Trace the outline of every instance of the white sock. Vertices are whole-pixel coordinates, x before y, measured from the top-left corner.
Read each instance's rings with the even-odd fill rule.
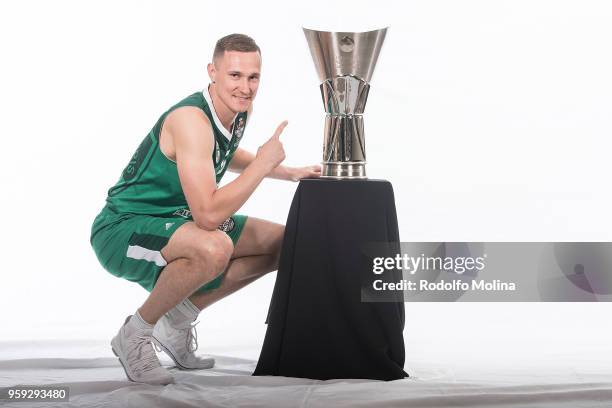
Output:
[[[129,337],[136,331],[141,332],[152,332],[154,326],[145,321],[140,314],[138,310],[128,319],[130,320],[126,321],[126,325],[127,323],[126,332]]]
[[[139,311],[137,309],[136,311],[130,320],[131,323],[136,327],[140,329],[147,330],[151,329],[152,330],[154,325],[146,322],[141,316]]]
[[[187,298],[182,302],[182,303],[191,309],[195,315],[197,317],[201,311],[200,309]]]
[[[187,298],[170,310],[167,314],[172,323],[176,324],[180,324],[188,321],[191,322],[196,320],[200,312],[200,310]]]

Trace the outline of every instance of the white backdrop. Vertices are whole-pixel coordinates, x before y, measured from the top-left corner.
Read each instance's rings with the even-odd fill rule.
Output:
[[[402,241],[612,241],[609,140],[612,130],[612,55],[610,51],[612,4],[602,1],[464,1],[352,2],[313,1],[297,6],[287,2],[117,1],[4,2],[0,7],[1,66],[0,103],[3,155],[0,165],[2,184],[2,267],[0,289],[0,341],[34,339],[111,339],[124,318],[142,303],[147,293],[137,285],[111,276],[100,267],[88,242],[91,222],[104,203],[107,189],[114,184],[137,146],[165,108],[208,83],[205,68],[217,38],[235,31],[253,36],[263,50],[263,76],[253,115],[243,141],[246,148],[256,149],[284,118],[290,122],[282,137],[288,157],[286,164],[310,164],[320,161],[324,115],[315,71],[301,27],[353,31],[391,26],[374,75],[365,116],[369,176],[391,180],[394,186]],[[511,361],[510,354],[543,355],[553,347],[568,352],[591,350],[595,359],[601,346],[612,341],[609,319],[612,304],[528,303],[450,303],[446,304],[407,304],[406,342],[408,359],[438,359],[478,345],[483,361]],[[204,351],[257,358],[265,331],[264,321],[276,274],[272,274],[201,313],[200,338]],[[240,212],[284,223],[296,184],[266,180]]]

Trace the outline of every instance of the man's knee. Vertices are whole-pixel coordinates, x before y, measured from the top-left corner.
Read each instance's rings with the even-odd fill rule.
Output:
[[[217,273],[223,271],[227,267],[234,249],[233,243],[230,237],[222,231],[215,231],[215,239],[211,240],[207,254],[212,262]]]
[[[196,244],[196,252],[195,261],[201,271],[212,272],[215,276],[226,268],[233,252],[233,244],[229,236],[221,231],[216,231],[204,240]]]

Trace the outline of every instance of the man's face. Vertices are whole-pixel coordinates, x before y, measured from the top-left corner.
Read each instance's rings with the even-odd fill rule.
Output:
[[[209,76],[216,86],[216,92],[223,103],[234,113],[243,112],[248,110],[256,95],[259,84],[261,64],[261,58],[259,52],[248,52],[226,51],[222,57],[216,59],[208,68]]]

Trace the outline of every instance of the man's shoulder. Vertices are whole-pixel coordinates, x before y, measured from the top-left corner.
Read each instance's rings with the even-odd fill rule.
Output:
[[[195,92],[176,103],[166,110],[162,116],[163,120],[174,112],[180,109],[188,108],[192,108],[192,110],[205,112],[208,107],[206,102],[203,96],[202,92]]]
[[[196,106],[184,105],[176,108],[169,112],[166,118],[166,123],[169,130],[174,130],[181,129],[186,127],[190,128],[192,127],[199,128],[203,126],[211,130],[212,132],[212,124],[207,114],[200,107]]]
[[[214,132],[211,122],[207,116],[201,109],[191,106],[184,106],[174,110],[168,115],[164,128],[168,133],[172,142],[174,152],[181,147],[178,146],[183,146],[183,148],[198,148],[198,146],[205,146],[210,150],[214,143]]]

